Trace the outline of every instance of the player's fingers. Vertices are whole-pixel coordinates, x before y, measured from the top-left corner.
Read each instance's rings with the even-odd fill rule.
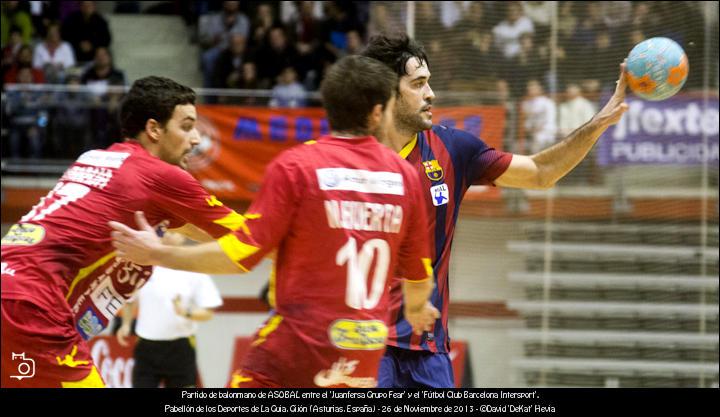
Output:
[[[627,66],[627,59],[625,59],[620,65],[620,72],[618,80],[616,87],[616,91],[619,91],[624,92],[626,88],[627,84],[626,68]]]
[[[136,211],[135,213],[135,217],[136,223],[140,229],[141,230],[149,231],[154,232],[154,230],[145,217],[143,212],[141,211]]]
[[[109,221],[108,224],[111,228],[118,232],[126,234],[132,234],[135,230],[129,227],[124,224],[114,221]]]

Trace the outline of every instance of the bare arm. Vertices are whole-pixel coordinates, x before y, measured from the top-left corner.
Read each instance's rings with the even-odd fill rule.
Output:
[[[615,92],[603,109],[598,112],[591,120],[573,132],[562,141],[532,156],[515,155],[505,173],[496,179],[495,183],[501,186],[534,189],[549,189],[582,161],[603,133],[611,126],[619,122],[628,107],[624,101],[626,88],[625,65],[623,62]]]
[[[209,242],[191,246],[177,246],[165,245],[156,234],[153,228],[149,225],[142,212],[136,212],[136,222],[140,229],[136,230],[117,222],[108,222],[114,230],[112,233],[113,241],[118,257],[128,260],[141,265],[159,265],[167,268],[207,273],[227,274],[247,272],[227,256],[217,241]]]
[[[134,317],[137,310],[137,301],[127,302],[123,308],[121,318],[121,325],[117,332],[116,336],[119,344],[122,346],[127,346],[128,344],[126,338],[130,335],[131,331],[132,322]]]
[[[403,290],[405,306],[405,317],[411,325],[415,334],[422,334],[423,331],[430,331],[436,319],[440,316],[438,311],[428,300],[434,286],[432,276],[424,280],[418,281],[403,280]]]
[[[177,296],[173,301],[173,305],[175,313],[186,318],[190,320],[202,322],[212,319],[214,313],[212,309],[205,308],[201,307],[193,307],[183,308],[181,301],[180,296]]]
[[[194,225],[189,223],[175,229],[170,229],[169,231],[175,232],[183,235],[188,238],[197,242],[209,242],[215,240],[208,233]]]

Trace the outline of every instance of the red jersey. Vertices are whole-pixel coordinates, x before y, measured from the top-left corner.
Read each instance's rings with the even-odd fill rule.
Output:
[[[420,201],[419,179],[412,166],[372,137],[345,139],[326,136],[286,151],[268,166],[263,186],[246,215],[246,228],[220,238],[219,243],[231,259],[244,269],[252,268],[271,250],[278,249],[270,286],[275,313],[257,334],[242,368],[285,387],[341,386],[360,387],[375,386],[379,361],[384,351],[388,328],[388,288],[394,276],[419,281],[431,277],[426,210]],[[243,382],[243,376],[238,372],[232,379]]]
[[[229,233],[240,216],[209,195],[189,173],[150,154],[136,141],[113,144],[106,150],[94,150],[84,153],[64,174],[55,187],[2,238],[2,298],[29,301],[66,316],[70,310],[79,332],[86,339],[100,332],[128,298],[149,278],[152,268],[117,260],[111,241],[108,220],[134,225],[135,210],[144,210],[150,224],[156,224],[168,219],[171,229],[191,222],[216,237]],[[67,304],[57,301],[65,299]]]

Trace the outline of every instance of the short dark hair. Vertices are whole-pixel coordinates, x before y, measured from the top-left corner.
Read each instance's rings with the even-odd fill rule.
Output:
[[[429,61],[423,46],[404,33],[398,33],[390,35],[384,33],[372,37],[367,46],[361,55],[375,59],[383,63],[393,70],[397,75],[401,77],[408,74],[406,70],[406,65],[409,60],[416,57],[421,65],[425,63],[429,65]]]
[[[397,76],[382,63],[374,59],[357,55],[350,55],[339,60],[329,69],[323,80],[320,89],[329,124],[333,130],[353,132],[366,132],[368,127],[368,118],[375,105],[379,104],[384,107],[390,99],[397,87]]]
[[[196,94],[192,89],[167,78],[155,76],[149,76],[135,81],[123,101],[120,110],[120,118],[123,137],[134,138],[144,130],[148,119],[155,119],[163,128],[171,117],[177,105],[195,104]]]

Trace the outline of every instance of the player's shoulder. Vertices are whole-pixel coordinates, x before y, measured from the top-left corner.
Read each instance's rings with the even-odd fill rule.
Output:
[[[464,140],[481,141],[481,139],[471,133],[467,131],[443,125],[433,125],[432,128],[425,132],[430,132],[440,139],[444,141],[451,140]],[[434,135],[427,135],[431,137]]]
[[[474,134],[468,131],[442,125],[433,125],[432,128],[425,132],[425,136],[431,147],[433,146],[433,142],[441,142],[447,150],[450,155],[454,157],[461,157],[466,154],[471,154],[489,147],[485,142]]]

